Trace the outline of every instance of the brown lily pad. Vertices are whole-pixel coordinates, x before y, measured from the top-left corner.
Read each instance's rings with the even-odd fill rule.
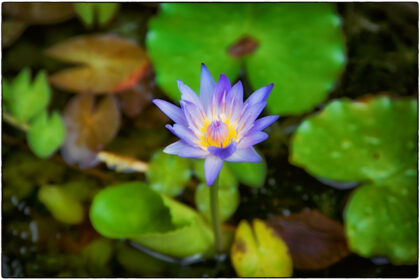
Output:
[[[287,216],[276,217],[267,221],[268,225],[274,228],[277,233],[281,236],[286,243],[288,247],[293,260],[294,267],[297,269],[308,270],[316,270],[323,269],[337,262],[350,254],[344,233],[343,226],[339,223],[329,218],[316,210],[309,210]]]
[[[13,44],[20,36],[24,31],[26,29],[27,25],[25,22],[17,20],[4,20],[2,26],[2,45],[3,47],[7,47]]]
[[[63,157],[67,163],[72,164],[78,163],[81,168],[88,168],[94,166],[99,162],[96,157],[96,153],[102,150],[116,135],[120,126],[120,111],[115,97],[111,96],[105,97],[95,105],[95,97],[91,95],[79,95],[70,100],[64,111],[63,117],[66,125],[67,133],[66,138],[61,150]]]
[[[133,42],[114,35],[90,35],[86,36],[79,36],[53,46],[46,51],[47,56],[70,63],[82,64],[79,66],[63,70],[50,76],[50,82],[57,87],[67,91],[96,94],[110,94],[125,90],[132,88],[145,73],[149,64],[145,51],[139,46]]]
[[[36,3],[26,2],[19,2],[21,3],[13,2],[6,2],[2,5],[4,15],[11,17],[17,20],[21,20],[31,24],[54,24],[68,20],[74,16],[74,11],[72,3],[63,3],[41,2]]]

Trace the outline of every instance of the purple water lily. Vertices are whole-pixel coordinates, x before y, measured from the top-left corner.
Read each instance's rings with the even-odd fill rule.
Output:
[[[152,100],[175,124],[166,126],[171,132],[181,139],[166,147],[163,152],[189,158],[205,158],[204,170],[207,184],[211,186],[217,177],[225,161],[236,162],[260,162],[261,158],[252,146],[267,139],[268,135],[263,130],[277,120],[279,116],[273,115],[257,119],[266,105],[266,100],[273,87],[273,84],[260,88],[255,92],[243,103],[243,87],[240,81],[232,87],[226,75],[222,74],[216,84],[214,80],[206,66],[202,63],[201,70],[200,96],[181,81],[177,80],[179,89],[182,94],[180,103],[181,108],[163,100],[158,99]]]

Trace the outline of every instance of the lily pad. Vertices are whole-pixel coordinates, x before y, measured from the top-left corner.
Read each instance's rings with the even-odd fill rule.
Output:
[[[196,70],[200,63],[206,63],[214,77],[223,72],[232,80],[238,76],[244,63],[252,87],[256,89],[271,83],[276,84],[269,98],[267,107],[272,113],[287,114],[298,114],[310,110],[323,101],[332,88],[345,63],[345,50],[343,37],[340,28],[340,18],[335,12],[334,5],[329,3],[258,3],[226,4],[221,5],[214,3],[162,3],[159,15],[150,21],[146,42],[147,48],[157,74],[157,82],[172,99],[179,100],[180,95],[175,81],[178,79],[189,85],[195,90],[199,90],[200,72]],[[245,55],[239,57],[231,51],[239,44],[246,44],[252,46],[246,48]]]
[[[104,26],[113,18],[119,7],[119,3],[74,3],[75,10],[77,14],[85,25],[90,29],[94,24],[96,19],[99,26]]]
[[[73,38],[53,46],[46,51],[47,56],[70,63],[82,64],[83,65],[61,71],[52,75],[49,80],[53,85],[68,91],[97,94],[109,94],[124,90],[133,87],[145,72],[148,65],[148,61],[145,51],[139,46],[133,42],[114,35],[86,35]]]
[[[231,261],[239,277],[291,277],[293,271],[292,260],[289,254],[287,246],[281,238],[275,233],[273,228],[268,227],[262,220],[253,220],[253,230],[246,221],[241,221],[235,235],[235,240],[231,249]]]
[[[231,217],[239,206],[239,201],[240,197],[239,192],[237,185],[231,185],[219,184],[218,195],[218,208],[220,221],[223,222]],[[211,214],[210,195],[210,187],[205,184],[206,183],[202,183],[196,188],[195,195],[195,203],[198,210],[203,214],[207,221],[211,222],[212,218]]]
[[[3,47],[7,47],[13,44],[19,37],[24,31],[26,29],[27,25],[25,22],[17,20],[6,20],[3,22],[2,29],[2,45]]]
[[[417,118],[418,106],[416,101],[411,99],[392,100],[386,96],[357,102],[345,100],[333,101],[318,114],[308,118],[299,126],[292,140],[292,162],[307,169],[312,175],[339,181],[357,181],[366,184],[356,189],[349,201],[345,215],[345,226],[350,248],[365,257],[376,256],[387,256],[394,264],[413,264],[417,259],[417,236],[413,233],[417,227],[417,202],[412,199],[416,197],[417,185]]]
[[[62,22],[68,20],[74,16],[74,12],[73,7],[71,3],[64,3],[42,2],[27,2],[23,3],[11,2],[7,2],[3,4],[2,9],[4,14],[14,19],[21,20],[28,23],[35,24],[54,24]]]
[[[345,225],[350,247],[352,250],[365,257],[378,256],[385,256],[389,258],[393,264],[399,265],[404,264],[415,265],[418,260],[418,246],[417,242],[418,216],[417,193],[416,185],[408,187],[400,186],[391,187],[371,185],[365,185],[355,190],[349,202],[346,207],[345,216]]]
[[[190,178],[191,174],[189,163],[189,160],[187,159],[172,155],[167,154],[161,151],[157,151],[153,156],[149,164],[149,167],[146,172],[146,177],[149,182],[151,188],[158,192],[171,196],[175,196],[180,194],[182,192]]]
[[[66,139],[61,149],[63,157],[68,164],[73,164],[77,163],[82,168],[88,168],[93,166],[98,163],[95,153],[99,151],[114,138],[118,131],[120,126],[120,112],[117,102],[113,96],[108,96],[101,100],[95,105],[95,97],[91,95],[79,95],[70,100],[64,111],[63,116],[67,131]]]
[[[253,187],[262,187],[264,184],[267,172],[267,165],[265,161],[264,156],[260,154],[263,159],[262,161],[257,163],[243,162],[227,162],[227,164],[232,171],[236,178],[242,183],[248,186]]]
[[[18,73],[19,74],[10,84],[4,81],[3,84],[4,89],[3,94],[6,103],[6,107],[17,120],[24,123],[33,118],[46,109],[50,101],[51,91],[48,84],[45,72],[40,72],[31,84],[31,71],[27,68]]]
[[[47,113],[49,112],[45,111],[37,116],[31,123],[30,129],[27,134],[28,143],[32,150],[38,157],[42,158],[46,158],[50,156],[60,147],[63,142],[65,138],[66,132],[64,123],[61,117],[58,112],[54,112],[49,118]]]

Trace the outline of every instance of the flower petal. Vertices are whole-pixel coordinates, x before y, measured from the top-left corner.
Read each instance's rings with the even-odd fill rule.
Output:
[[[250,105],[266,101],[274,85],[272,84],[271,84],[257,90],[252,94],[249,97],[246,101],[246,103],[249,103]]]
[[[253,126],[251,128],[247,133],[247,135],[248,135],[255,132],[260,131],[264,129],[269,126],[276,121],[279,117],[278,115],[270,115],[272,116],[267,116],[259,119],[255,121]]]
[[[227,158],[233,154],[235,152],[237,144],[236,142],[232,141],[229,145],[224,148],[222,148],[214,146],[210,146],[209,145],[208,150],[211,154],[220,158],[223,160]]]
[[[241,81],[238,81],[230,90],[228,94],[228,95],[230,98],[234,98],[236,100],[240,102],[238,103],[243,103],[243,86]]]
[[[205,109],[208,105],[209,104],[214,91],[215,83],[213,78],[209,71],[204,63],[202,63],[201,66],[201,71],[200,92],[200,99]]]
[[[181,94],[181,99],[184,100],[186,100],[195,104],[198,106],[202,107],[201,101],[200,100],[198,96],[189,86],[185,85],[182,81],[178,80],[177,79],[178,87],[179,89],[182,95]]]
[[[190,146],[185,142],[181,140],[171,144],[164,149],[163,152],[170,154],[177,155],[181,157],[190,158],[203,158],[208,155],[208,152],[202,149]]]
[[[219,157],[214,156],[210,156],[205,159],[204,168],[206,180],[207,185],[210,186],[212,185],[218,176],[219,173],[223,165],[224,161],[219,158]]]
[[[169,130],[175,135],[182,140],[188,144],[195,147],[195,146],[199,146],[196,144],[199,140],[198,139],[192,131],[184,126],[179,124],[175,124],[172,126],[168,125],[164,126]]]
[[[166,115],[176,123],[178,123],[182,125],[187,125],[187,121],[185,116],[182,110],[178,107],[166,101],[159,99],[154,99],[152,102]]]
[[[238,137],[240,138],[247,134],[247,133],[254,123],[254,122],[261,113],[265,107],[266,106],[266,102],[265,101],[256,104],[244,106],[244,112],[243,112],[237,127],[239,132],[238,133]]]
[[[267,139],[268,138],[268,134],[264,132],[259,131],[259,132],[254,133],[241,139],[237,147],[239,149],[244,149],[259,143]]]
[[[226,159],[226,161],[233,162],[261,162],[262,160],[261,156],[257,153],[253,147],[250,147],[246,149],[239,149],[234,152],[231,156]]]

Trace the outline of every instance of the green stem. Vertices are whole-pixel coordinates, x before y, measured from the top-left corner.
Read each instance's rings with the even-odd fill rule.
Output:
[[[213,185],[210,187],[211,191],[210,192],[211,206],[212,222],[215,239],[216,254],[217,253],[222,253],[223,247],[222,249],[221,230],[221,225],[219,217],[218,204],[218,189],[219,185],[218,182],[218,178],[217,178]]]
[[[11,125],[26,132],[27,131],[28,131],[30,127],[29,124],[18,121],[15,117],[10,114],[3,112],[3,120],[5,121]]]

